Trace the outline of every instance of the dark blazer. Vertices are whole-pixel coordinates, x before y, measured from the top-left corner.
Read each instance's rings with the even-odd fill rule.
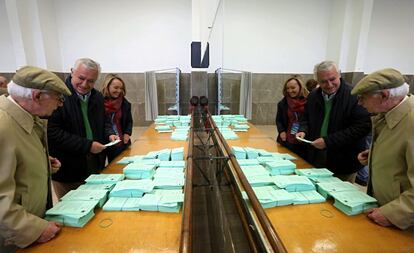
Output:
[[[132,134],[133,122],[131,110],[131,104],[124,96],[121,107],[122,115],[121,122],[122,132],[125,134],[131,135]],[[115,133],[112,127],[112,115],[105,115],[105,131],[108,133],[114,132]]]
[[[88,101],[88,116],[93,135],[93,140],[87,140],[80,104],[80,99],[71,84],[71,76],[66,79],[66,84],[73,94],[65,98],[64,104],[55,111],[49,119],[48,126],[48,140],[50,151],[50,155],[58,158],[62,164],[61,169],[51,177],[55,180],[61,182],[80,182],[93,173],[98,173],[104,168],[105,158],[105,154],[93,154],[89,152],[93,141],[99,142],[103,144],[108,142],[109,133],[105,133],[105,125],[104,104],[102,94],[93,88]]]
[[[121,125],[123,134],[131,135],[132,133],[133,122],[131,110],[131,105],[128,100],[124,97],[121,107],[122,114],[121,121]],[[110,147],[105,150],[108,158],[108,162],[110,162],[118,156],[123,151],[132,144],[130,139],[129,142],[125,144],[123,143]],[[105,131],[108,133],[116,134],[115,130],[113,129],[113,125],[112,120],[113,114],[105,114]],[[123,136],[120,136],[121,140],[123,140]]]
[[[288,114],[287,116],[288,107],[287,100],[285,96],[283,99],[278,102],[277,107],[276,122],[276,126],[279,134],[279,136],[281,132],[287,131],[288,123]],[[277,139],[279,143],[280,141],[280,139],[278,135]]]
[[[328,134],[324,139],[326,146],[327,162],[326,167],[336,174],[350,174],[356,172],[362,167],[357,158],[358,153],[366,149],[365,138],[371,130],[371,123],[369,114],[362,106],[358,105],[358,101],[356,96],[352,96],[350,92],[352,88],[341,79],[341,84],[333,100],[328,129]],[[301,123],[300,131],[306,132],[306,139],[314,140],[320,137],[320,132],[324,116],[324,102],[321,88],[317,88],[309,95],[305,109],[304,119]],[[308,149],[307,159],[312,165],[315,161],[318,150],[310,145]]]

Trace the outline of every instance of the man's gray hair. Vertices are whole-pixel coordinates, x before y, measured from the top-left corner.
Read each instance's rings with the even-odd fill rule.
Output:
[[[318,80],[318,73],[321,72],[329,71],[333,69],[335,69],[340,75],[340,70],[337,65],[334,61],[322,61],[322,62],[315,65],[314,68],[314,79],[317,80]]]
[[[77,69],[79,65],[84,65],[87,69],[96,70],[97,70],[99,76],[101,69],[100,64],[93,60],[89,58],[81,58],[75,61],[74,69]]]
[[[390,92],[390,98],[395,97],[405,97],[409,92],[409,85],[406,83],[405,83],[402,85],[394,88],[388,89]]]
[[[29,99],[32,98],[32,91],[35,90],[31,88],[27,88],[16,84],[12,81],[10,81],[7,88],[8,90],[9,95],[13,96],[11,97],[29,98]]]

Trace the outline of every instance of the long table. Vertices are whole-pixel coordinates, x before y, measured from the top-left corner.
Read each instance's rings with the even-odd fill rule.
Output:
[[[414,236],[394,228],[387,228],[379,226],[370,221],[364,214],[353,216],[348,216],[339,211],[329,201],[324,203],[304,205],[286,206],[267,209],[265,211],[276,231],[289,252],[414,252]],[[179,252],[182,212],[178,214],[142,211],[138,212],[104,212],[98,209],[94,218],[83,228],[64,227],[59,235],[48,243],[32,246],[19,252],[120,252]],[[151,151],[166,148],[184,147],[187,154],[187,142],[169,140],[170,134],[158,134],[151,125],[138,139],[129,150],[125,151],[122,156],[145,154]],[[292,153],[261,132],[253,124],[247,133],[238,132],[239,139],[226,141],[232,146],[262,148],[268,151],[286,153]],[[112,163],[102,173],[121,173],[123,166]],[[294,160],[298,168],[307,168],[312,166],[301,159]]]
[[[182,211],[179,213],[168,213],[141,211],[137,212],[107,212],[100,209],[95,209],[95,215],[91,221],[82,228],[63,227],[61,232],[52,240],[43,244],[33,245],[18,252],[42,253],[49,252],[57,253],[62,252],[75,252],[79,253],[94,252],[104,253],[141,252],[178,252],[181,232]],[[154,130],[154,126],[150,126],[137,141],[132,144],[130,149],[123,152],[119,158],[114,160],[102,173],[122,173],[122,168],[126,165],[117,165],[116,162],[121,156],[142,155],[152,151],[167,148],[171,148],[184,147],[184,153],[187,153],[188,143],[184,141],[173,141],[168,137],[172,134],[158,133]]]
[[[280,237],[288,252],[296,252],[300,253],[311,252],[359,252],[363,253],[372,252],[414,252],[414,236],[408,233],[395,228],[383,227],[376,224],[367,218],[365,214],[361,214],[353,216],[348,216],[334,207],[331,200],[324,203],[303,205],[293,205],[264,209],[275,230]],[[230,146],[261,148],[271,152],[292,153],[291,152],[260,132],[256,127],[252,126],[247,133],[237,133],[240,139],[227,141]],[[298,159],[294,161],[298,168],[309,168],[313,167],[302,159]]]

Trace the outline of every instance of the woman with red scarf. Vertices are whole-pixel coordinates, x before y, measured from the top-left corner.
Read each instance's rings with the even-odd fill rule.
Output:
[[[105,78],[102,93],[104,97],[105,113],[105,127],[108,132],[113,132],[120,137],[121,142],[106,149],[109,163],[131,144],[130,137],[132,133],[132,129],[133,123],[131,111],[131,105],[125,97],[126,93],[126,89],[124,81],[121,78],[114,74],[108,74]]]
[[[283,89],[284,98],[279,102],[277,107],[276,124],[279,134],[276,140],[281,144],[300,156],[304,158],[305,152],[305,148],[304,144],[300,143],[296,140],[295,135],[298,131],[301,119],[304,113],[304,109],[306,102],[306,98],[309,92],[304,85],[304,81],[300,75],[294,75],[285,82]]]

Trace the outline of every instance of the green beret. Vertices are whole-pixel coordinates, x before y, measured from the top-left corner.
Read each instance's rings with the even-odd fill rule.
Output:
[[[352,90],[350,94],[355,95],[375,91],[387,89],[398,87],[404,84],[405,82],[404,78],[401,73],[397,70],[391,68],[387,68],[372,73],[368,75],[359,81]]]
[[[16,71],[16,73],[13,77],[13,82],[18,85],[23,87],[42,90],[47,90],[54,91],[60,94],[66,95],[67,96],[72,95],[70,91],[62,80],[58,76],[51,72],[37,67],[31,66],[24,66]]]

